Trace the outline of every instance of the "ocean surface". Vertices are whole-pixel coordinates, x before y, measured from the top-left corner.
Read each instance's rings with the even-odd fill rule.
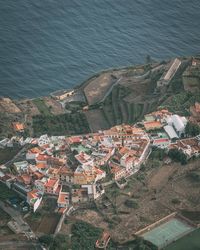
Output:
[[[14,98],[43,96],[60,89],[73,87],[86,79],[96,72],[109,68],[144,63],[146,55],[150,55],[153,59],[160,60],[183,55],[190,55],[200,53],[200,0],[74,0],[0,0],[0,96],[9,96]]]

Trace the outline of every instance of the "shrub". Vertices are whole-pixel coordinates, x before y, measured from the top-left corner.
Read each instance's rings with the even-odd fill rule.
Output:
[[[72,243],[71,248],[72,250],[83,249],[94,249],[96,240],[97,240],[102,232],[102,230],[91,225],[87,223],[80,221],[73,224],[71,232],[72,234]]]
[[[130,200],[126,200],[124,203],[127,207],[136,209],[140,207],[139,206],[137,202],[133,199],[128,199]]]
[[[174,198],[170,201],[174,204],[177,205],[181,203],[181,202],[178,198]]]
[[[54,238],[50,235],[44,235],[40,237],[39,238],[39,242],[48,246],[52,243],[53,239]]]

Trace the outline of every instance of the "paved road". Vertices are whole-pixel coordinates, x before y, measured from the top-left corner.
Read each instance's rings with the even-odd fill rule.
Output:
[[[22,233],[24,233],[28,239],[35,239],[36,237],[34,233],[31,229],[29,225],[24,221],[19,211],[16,210],[10,206],[1,201],[0,202],[0,208],[4,210],[5,212],[11,216],[14,221],[16,221],[20,228]]]

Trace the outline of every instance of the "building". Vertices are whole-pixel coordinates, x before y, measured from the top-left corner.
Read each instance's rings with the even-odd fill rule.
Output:
[[[169,68],[168,70],[164,72],[160,79],[157,82],[157,87],[161,87],[169,84],[169,83],[172,79],[179,68],[181,64],[181,61],[177,58],[176,58],[170,63]]]
[[[35,160],[37,156],[41,153],[41,151],[38,147],[34,147],[34,148],[28,150],[26,154],[26,160]]]
[[[25,127],[23,123],[17,122],[13,122],[12,124],[13,128],[16,132],[21,132],[19,133],[24,132]]]
[[[189,159],[194,156],[195,157],[199,156],[200,154],[200,141],[198,137],[194,137],[196,138],[189,138],[180,140],[175,143],[170,144],[168,148],[171,149],[177,149],[183,152],[187,157]]]
[[[49,144],[50,142],[50,140],[47,134],[40,136],[40,138],[38,140],[38,144],[41,148],[42,147]]]
[[[176,132],[173,127],[174,126],[169,125],[165,125],[167,126],[164,126],[164,129],[167,134],[171,140],[179,138],[178,137],[178,136]]]
[[[115,164],[112,162],[110,162],[109,165],[111,172],[111,173],[113,176],[114,180],[120,180],[122,178],[127,176],[126,168],[122,167],[119,165]]]
[[[146,121],[148,122],[144,122],[144,127],[146,131],[156,130],[157,129],[161,129],[162,127],[162,125],[160,121]]]
[[[59,180],[54,178],[49,178],[45,184],[44,187],[45,189],[45,193],[52,194],[58,194],[58,192]]]
[[[60,192],[58,198],[57,202],[57,206],[60,208],[65,208],[69,206],[69,193],[67,192]]]
[[[27,203],[29,204],[33,211],[34,212],[38,209],[41,203],[42,199],[42,194],[39,192],[40,191],[35,189],[27,193]]]
[[[168,125],[168,127],[165,126],[165,130],[169,136],[171,139],[171,137],[176,138],[176,134],[179,138],[180,137],[184,136],[185,132],[185,128],[187,123],[187,119],[184,117],[179,117],[181,116],[174,114],[176,115],[169,116],[166,120],[166,121]],[[173,126],[173,130],[172,128]]]
[[[82,188],[87,189],[87,192],[89,200],[94,200],[98,198],[105,193],[105,191],[102,186],[103,185],[97,184],[91,184],[89,185],[82,185]]]
[[[72,204],[80,203],[85,202],[87,202],[89,200],[87,188],[79,188],[75,189],[72,189]]]
[[[20,162],[15,162],[14,165],[15,169],[16,167],[17,172],[25,172],[29,169],[28,168],[29,163],[26,161],[22,161]]]
[[[163,148],[163,149],[168,147],[170,144],[170,140],[167,138],[160,138],[153,140],[153,141],[152,145],[158,147],[159,148]]]

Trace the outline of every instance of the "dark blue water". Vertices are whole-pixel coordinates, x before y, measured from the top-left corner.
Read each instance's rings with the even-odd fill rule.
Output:
[[[147,54],[159,60],[181,55],[188,55],[200,53],[200,0],[194,0],[79,0],[0,0],[0,95],[18,98],[26,96],[31,97],[45,95],[53,91],[64,88],[70,88],[80,83],[92,74],[106,68],[123,66],[138,63],[143,63]]]

